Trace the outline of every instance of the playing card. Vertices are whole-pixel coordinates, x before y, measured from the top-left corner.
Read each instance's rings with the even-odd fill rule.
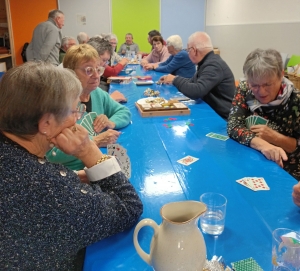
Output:
[[[255,119],[254,125],[267,125],[268,122],[269,121],[264,118],[260,116],[256,116],[256,121]]]
[[[94,136],[95,134],[93,129],[90,125],[90,124],[87,119],[83,118],[80,124],[82,126],[88,131],[89,135]]]
[[[256,178],[249,178],[251,179],[247,181],[251,184],[250,185],[256,190],[254,191],[263,190],[270,190],[270,189],[265,180],[263,179],[265,178],[260,178],[254,177]]]
[[[127,154],[127,150],[120,145],[118,144],[108,144],[107,147],[107,154],[113,156],[115,156],[118,161],[122,171],[128,179],[129,178],[131,177],[131,163],[128,155]]]
[[[263,270],[253,258],[248,258],[246,259],[231,263],[232,267],[234,271],[263,271]]]
[[[236,180],[236,182],[252,190],[253,190],[251,186],[248,184],[247,179],[248,178],[241,178],[243,179]]]
[[[197,161],[198,160],[200,159],[198,158],[197,158],[190,156],[186,156],[186,157],[179,159],[177,162],[181,164],[186,165],[186,166],[191,164]]]
[[[254,191],[266,190],[270,190],[270,189],[263,177],[245,177],[243,178],[235,181],[238,183]]]
[[[209,133],[205,136],[212,138],[224,141],[225,141],[230,137],[223,135],[219,134],[210,132],[211,133]]]

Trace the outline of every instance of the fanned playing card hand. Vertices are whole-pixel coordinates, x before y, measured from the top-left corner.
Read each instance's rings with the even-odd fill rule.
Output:
[[[131,163],[128,155],[127,154],[127,150],[120,145],[118,144],[108,144],[107,147],[107,154],[116,157],[120,165],[122,171],[128,179],[131,177]]]

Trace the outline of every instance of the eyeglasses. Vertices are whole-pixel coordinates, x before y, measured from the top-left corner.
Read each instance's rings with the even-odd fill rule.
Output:
[[[194,47],[190,47],[184,50],[189,53],[189,51],[192,49],[196,49]]]
[[[94,72],[95,72],[101,76],[104,72],[105,68],[101,66],[99,66],[95,68],[88,66],[89,67],[81,68],[76,68],[84,71],[85,71],[86,75],[88,76],[92,76]]]
[[[71,111],[73,115],[74,114],[75,115],[77,120],[80,120],[86,111],[86,105],[84,104],[78,103],[78,105],[76,109],[76,110]]]
[[[113,44],[111,45],[116,44],[117,44],[117,42],[110,42],[110,44]]]
[[[273,87],[271,86],[275,83],[267,83],[260,85],[257,84],[253,85],[249,83],[249,85],[248,83],[250,89],[254,91],[258,91],[260,88],[267,89],[271,87]]]
[[[100,57],[101,60],[104,66],[105,63],[106,65],[109,64],[109,60],[108,59],[104,59]]]

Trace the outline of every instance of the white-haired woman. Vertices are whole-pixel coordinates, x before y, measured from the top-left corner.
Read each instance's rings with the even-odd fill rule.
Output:
[[[116,53],[116,49],[118,42],[117,36],[115,34],[111,33],[112,34],[108,34],[105,38],[109,41],[113,48],[113,54],[111,56],[110,62],[110,66],[112,66],[121,61],[122,59],[122,57]]]
[[[248,146],[261,152],[266,158],[275,162],[282,167],[299,181],[300,177],[300,121],[299,117],[300,105],[300,98],[292,82],[285,78],[283,68],[282,59],[280,53],[272,49],[264,50],[260,49],[256,49],[248,55],[244,64],[243,70],[246,81],[241,81],[237,89],[232,104],[231,112],[229,116],[227,128],[228,134],[231,138],[244,145]],[[268,120],[267,125],[258,125],[246,126],[246,118],[252,115],[258,117],[262,117]]]
[[[103,155],[96,144],[89,139],[87,131],[75,122],[84,114],[84,108],[80,102],[82,85],[73,72],[67,69],[58,69],[51,64],[31,61],[10,70],[2,77],[0,84],[0,196],[1,200],[0,217],[0,249],[1,253],[0,270],[79,270],[83,265],[85,247],[97,241],[123,231],[134,225],[142,212],[142,204],[135,190],[121,170],[115,157]],[[54,145],[66,153],[76,156],[84,163],[90,184],[81,183],[77,175],[72,171],[59,164],[50,163],[44,156]],[[93,72],[98,72],[97,67],[93,66]],[[83,72],[90,68],[84,65]]]
[[[172,35],[166,40],[168,50],[171,55],[165,62],[153,64],[152,70],[153,69],[159,72],[169,73],[173,75],[176,75],[181,76],[186,78],[190,78],[194,75],[196,70],[195,66],[190,59],[187,51],[183,50],[182,51],[183,45],[182,40],[180,36],[178,35]]]

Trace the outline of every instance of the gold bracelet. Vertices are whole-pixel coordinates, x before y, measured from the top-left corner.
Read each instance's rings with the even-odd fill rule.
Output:
[[[102,155],[102,156],[98,161],[97,159],[96,165],[97,165],[111,158],[110,156],[106,155]]]

